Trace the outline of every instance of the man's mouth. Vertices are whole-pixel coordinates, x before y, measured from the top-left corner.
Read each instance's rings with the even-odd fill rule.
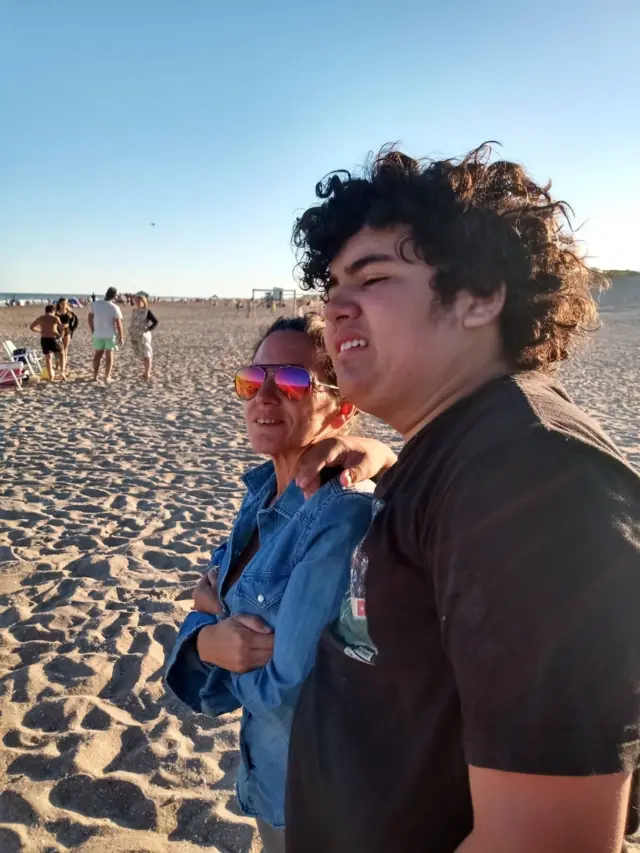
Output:
[[[264,418],[258,417],[260,418],[255,418],[254,422],[260,425],[270,426],[275,425],[282,423],[282,421],[270,418]]]
[[[338,348],[338,352],[341,354],[348,351],[358,348],[365,348],[368,346],[368,342],[362,338],[354,338],[341,342]]]

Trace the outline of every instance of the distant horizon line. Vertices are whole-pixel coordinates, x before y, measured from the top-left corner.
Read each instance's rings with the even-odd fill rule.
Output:
[[[65,296],[90,298],[94,295],[102,294],[102,291],[71,291],[39,292],[27,290],[9,290],[0,292],[0,300],[4,301],[13,297],[19,298],[50,299],[54,297],[61,298]],[[214,298],[219,300],[228,299],[248,299],[253,298],[248,294],[236,294],[225,296],[214,294],[208,296],[187,294],[175,295],[161,295],[139,288],[137,289],[149,294],[151,298],[176,300],[185,299],[205,299],[210,300]],[[610,276],[613,282],[620,278],[634,277],[640,275],[640,270],[617,268],[604,268],[592,267],[600,272]],[[281,288],[285,290],[295,290],[296,299],[305,297],[312,298],[315,294],[295,288]],[[133,291],[117,289],[118,295],[130,294],[135,295]],[[263,288],[265,293],[270,288]],[[278,289],[275,287],[270,290]]]
[[[26,297],[33,298],[41,298],[90,297],[95,294],[97,296],[104,296],[103,291],[81,292],[64,291],[46,292],[9,290],[0,292],[0,299],[11,298],[11,297],[22,298]],[[141,291],[148,293],[151,298],[166,299],[216,299],[220,300],[227,299],[252,299],[251,295],[240,294],[236,294],[225,296],[214,294],[208,296],[183,294],[178,296],[171,295],[171,296],[156,294],[139,287],[139,291],[131,291],[117,290],[117,295],[135,295],[135,293]],[[296,290],[296,298],[307,296],[312,299],[313,294],[307,294],[303,291]],[[290,299],[291,295],[285,298]],[[265,293],[269,289],[264,289]]]

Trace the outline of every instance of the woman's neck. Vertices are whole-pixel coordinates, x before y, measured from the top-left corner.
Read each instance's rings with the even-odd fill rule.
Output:
[[[276,498],[283,494],[294,478],[299,460],[304,452],[304,447],[303,449],[272,457],[276,475],[277,485],[277,491]]]

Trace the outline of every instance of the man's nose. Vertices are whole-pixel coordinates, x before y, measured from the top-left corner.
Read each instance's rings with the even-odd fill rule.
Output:
[[[352,320],[360,314],[360,308],[357,302],[353,296],[346,292],[332,294],[324,306],[324,311],[327,322],[334,324],[340,320]]]

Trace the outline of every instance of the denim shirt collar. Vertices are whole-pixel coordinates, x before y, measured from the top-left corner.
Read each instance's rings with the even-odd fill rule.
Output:
[[[241,479],[251,494],[259,494],[263,489],[272,479],[275,480],[275,468],[272,461],[268,461],[258,466],[251,468],[242,475]]]
[[[299,509],[301,502],[301,492],[294,479],[271,507],[267,507],[268,498],[276,492],[276,478],[274,462],[268,461],[247,471],[241,478],[251,496],[252,505],[255,501],[266,511],[278,513],[288,519],[292,518]]]

